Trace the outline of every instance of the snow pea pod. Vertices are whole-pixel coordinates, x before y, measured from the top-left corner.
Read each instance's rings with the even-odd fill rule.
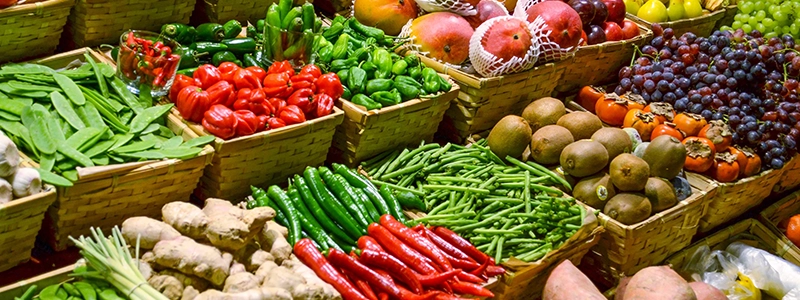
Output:
[[[75,149],[70,147],[65,144],[67,143],[62,143],[57,146],[58,152],[71,159],[75,161],[82,166],[87,167],[95,166],[95,165],[90,158]]]
[[[117,134],[111,139],[115,141],[115,143],[113,146],[108,149],[108,151],[113,151],[116,149],[128,144],[129,141],[134,138],[134,134]],[[146,149],[141,149],[144,150]]]
[[[136,133],[140,132],[146,128],[150,124],[168,112],[173,106],[173,104],[167,104],[148,108],[142,111],[142,113],[136,115],[131,122],[130,133]]]
[[[195,138],[192,139],[182,144],[182,146],[189,147],[202,147],[214,141],[215,140],[215,136],[209,135],[207,136],[203,136]]]
[[[74,128],[79,130],[87,127],[85,125],[75,111],[70,103],[61,93],[55,91],[50,94],[51,101],[55,109],[62,118]]]
[[[100,154],[104,153],[110,149],[116,142],[115,140],[106,140],[96,144],[87,150],[86,150],[84,154],[89,157],[94,157]]]
[[[84,56],[86,60],[91,66],[95,73],[96,79],[97,79],[97,83],[103,96],[107,98],[109,95],[108,88],[106,84],[105,77],[102,73],[101,69],[98,66],[96,62],[88,52],[84,52]]]
[[[20,101],[16,101],[2,100],[4,101],[0,101],[0,111],[6,112],[12,114],[16,116],[20,116],[25,107],[30,105],[26,105],[22,102]]]
[[[60,284],[56,285],[52,285],[45,288],[39,293],[39,299],[44,300],[55,300],[62,299],[56,295],[60,287]]]
[[[166,158],[184,159],[193,158],[203,150],[201,148],[179,147],[171,148],[169,149],[162,147],[163,148],[156,151],[160,153]]]
[[[39,164],[41,169],[48,172],[52,170],[55,165],[56,159],[55,155],[48,154],[44,154],[40,157]]]
[[[141,104],[135,96],[127,89],[125,85],[120,79],[115,77],[111,81],[111,86],[113,90],[117,93],[126,105],[132,109],[134,113],[138,114],[142,112],[144,109]]]
[[[80,89],[74,81],[65,75],[57,73],[53,73],[52,75],[57,84],[58,84],[67,96],[74,104],[79,105],[84,105],[86,99]]]
[[[116,291],[112,289],[106,289],[101,292],[98,295],[101,300],[123,300],[125,299],[117,295]]]
[[[162,144],[162,148],[166,149],[175,148],[179,146],[183,143],[183,138],[179,136],[176,136],[169,139],[165,142]]]
[[[80,292],[81,295],[84,300],[93,300],[97,299],[97,294],[94,288],[91,284],[84,282],[76,282],[74,285],[76,289]]]
[[[24,110],[21,116],[23,125],[30,131],[33,144],[40,152],[47,154],[54,154],[56,151],[56,144],[52,137],[47,125],[45,122],[49,118],[49,114],[43,106],[37,103]]]
[[[151,140],[147,140],[149,141],[144,141],[136,142],[111,150],[112,151],[118,154],[125,153],[129,153],[138,152],[150,149],[154,147],[156,143]]]
[[[96,108],[93,104],[87,102],[85,105],[77,107],[76,113],[79,117],[83,123],[89,127],[101,128],[102,127],[107,127],[102,119],[102,117]]]
[[[44,85],[33,84],[27,82],[12,80],[7,82],[10,87],[16,90],[25,91],[30,91],[34,92],[38,91],[49,92],[58,91],[61,89],[53,87]]]

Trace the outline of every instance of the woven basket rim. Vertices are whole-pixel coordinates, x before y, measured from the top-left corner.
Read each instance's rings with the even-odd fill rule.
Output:
[[[662,22],[660,23],[664,28],[676,26],[676,25],[693,24],[697,22],[703,22],[701,23],[710,22],[707,20],[712,20],[715,22],[723,17],[726,10],[731,8],[731,6],[727,6],[718,10],[704,14],[698,17],[687,19],[683,19],[675,21],[667,22]],[[626,13],[626,17],[638,23],[652,27],[652,23],[638,17],[630,13]]]
[[[18,206],[21,206],[28,203],[38,201],[42,201],[52,195],[56,193],[56,188],[53,186],[48,184],[44,184],[42,192],[24,197],[22,198],[14,199],[9,202],[5,204],[0,204],[0,212],[5,210],[12,209]],[[55,202],[55,197],[52,197],[51,202]],[[53,203],[48,203],[47,206],[48,206]]]
[[[795,202],[800,203],[800,189],[787,195],[766,208],[759,213],[762,222],[767,223],[774,225],[771,220],[782,207],[789,202]],[[795,213],[800,213],[799,211]]]
[[[623,229],[626,231],[635,231],[642,227],[649,225],[656,222],[660,222],[664,218],[677,214],[682,214],[686,209],[691,207],[694,205],[699,205],[702,199],[707,195],[709,190],[715,188],[713,185],[712,188],[708,190],[702,190],[693,192],[691,196],[679,202],[675,205],[668,209],[655,214],[640,222],[634,224],[628,225],[623,224],[616,220],[606,215],[601,211],[598,218],[600,220],[602,226],[606,226],[606,224],[610,223]]]
[[[478,74],[467,73],[456,68],[451,67],[452,65],[440,62],[438,60],[430,58],[421,54],[417,54],[419,58],[424,61],[424,64],[430,66],[434,65],[436,70],[442,70],[440,73],[446,74],[450,76],[455,80],[467,83],[472,86],[483,86],[490,82],[495,82],[493,81],[502,82],[506,78],[512,76],[520,76],[523,74],[532,73],[535,71],[552,68],[555,68],[556,64],[563,61],[548,62],[544,64],[536,66],[527,70],[515,73],[492,77],[483,77]]]
[[[71,7],[75,2],[75,0],[46,0],[40,2],[21,4],[23,5],[17,5],[3,9],[0,9],[0,18],[9,17],[24,14],[34,14],[35,16],[37,10],[42,10],[59,8],[63,6],[66,7]]]

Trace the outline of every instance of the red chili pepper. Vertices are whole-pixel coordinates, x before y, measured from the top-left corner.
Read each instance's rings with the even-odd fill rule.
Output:
[[[268,102],[271,106],[273,114],[275,115],[279,115],[279,112],[287,105],[285,100],[278,98],[270,98],[269,97]]]
[[[396,285],[388,279],[362,264],[353,258],[347,255],[339,249],[331,249],[328,254],[328,258],[333,265],[349,271],[360,278],[366,280],[371,285],[376,287],[397,299],[408,299],[412,300],[417,299],[431,299],[435,296],[437,292],[430,293],[422,296],[415,294]]]
[[[294,105],[287,105],[279,111],[279,116],[287,125],[298,124],[306,121],[305,115],[302,110],[298,107]]]
[[[207,89],[208,95],[209,93],[209,98],[212,104],[220,104],[230,108],[233,104],[236,99],[236,93],[234,89],[233,85],[226,81],[220,81]]]
[[[437,235],[469,256],[479,263],[482,263],[491,258],[489,256],[479,250],[473,245],[468,241],[452,231],[443,227],[434,227],[433,232]]]
[[[378,251],[380,252],[385,250],[380,246],[376,240],[369,236],[365,235],[366,236],[362,236],[358,239],[357,244],[358,248],[362,250],[369,250]]]
[[[330,96],[334,99],[338,99],[344,94],[344,89],[340,80],[337,74],[333,73],[328,73],[323,75],[318,78],[315,84],[317,88],[317,92],[326,94]]]
[[[245,136],[250,135],[258,131],[260,131],[258,126],[259,124],[259,120],[257,116],[252,111],[246,110],[236,110],[234,113],[238,121],[236,128],[236,136]]]
[[[434,299],[437,300],[474,300],[474,299],[458,297],[458,296],[442,293],[441,293]]]
[[[396,258],[383,251],[378,251],[367,249],[361,251],[359,258],[366,264],[376,268],[380,268],[391,273],[400,281],[404,283],[414,292],[419,294],[423,292],[422,286],[412,270]]]
[[[471,271],[470,274],[477,276],[483,276],[486,270],[489,266],[490,264],[490,260],[488,260],[481,264],[480,267]]]
[[[291,77],[291,85],[295,90],[304,89],[310,89],[315,92],[316,90],[314,83],[316,79],[313,74],[305,73],[301,73]]]
[[[134,33],[131,31],[129,31],[127,36],[126,43],[129,48],[133,48],[137,44],[135,41]]]
[[[429,229],[421,224],[419,224],[413,228],[416,230],[418,229],[421,230],[421,234],[427,238],[441,250],[447,254],[453,257],[458,259],[476,263],[475,260],[470,257],[462,251],[457,248],[434,233]]]
[[[450,283],[454,291],[460,294],[467,294],[482,297],[494,297],[493,293],[487,289],[477,284],[460,281]]]
[[[288,105],[294,105],[300,108],[304,113],[308,113],[312,111],[312,102],[314,98],[314,93],[312,89],[308,88],[303,88],[301,89],[296,89],[290,96],[286,101]]]
[[[334,100],[331,96],[321,93],[314,96],[313,104],[315,102],[315,117],[322,117],[331,114],[333,111],[334,104]]]
[[[380,293],[378,294],[379,300],[389,300],[389,298],[388,294],[384,293]]]
[[[259,67],[255,66],[250,66],[252,67],[248,67],[245,69],[249,71],[252,73],[259,79],[262,83],[267,74],[265,70]]]
[[[374,238],[388,252],[403,262],[416,271],[423,274],[433,274],[438,272],[431,262],[429,262],[427,258],[403,242],[392,234],[389,230],[377,223],[373,223],[368,226],[368,232],[369,236]]]
[[[290,77],[296,74],[291,64],[287,61],[277,61],[272,64],[267,70],[267,74],[273,74],[284,73],[288,75]]]
[[[344,299],[351,300],[370,300],[356,290],[356,289],[336,268],[332,266],[320,252],[311,240],[307,238],[303,238],[294,245],[293,254],[302,262],[311,269],[324,281],[330,284],[341,294]]]
[[[205,113],[202,122],[203,127],[208,131],[218,137],[225,139],[233,137],[236,133],[236,129],[238,125],[238,120],[233,111],[223,105],[213,105]]]
[[[453,267],[444,254],[439,250],[437,246],[427,239],[398,221],[391,214],[385,214],[380,219],[380,223],[385,227],[393,234],[415,249],[434,261],[445,270],[451,270]]]
[[[294,89],[293,88],[290,81],[291,77],[285,73],[279,73],[275,74],[269,74],[265,77],[263,86],[266,93],[268,97],[278,97],[285,98],[291,95]]]
[[[299,74],[312,74],[315,79],[321,77],[322,73],[321,69],[317,66],[313,64],[312,64],[304,66],[301,70]]]
[[[457,274],[463,272],[462,270],[458,269],[454,269],[445,272],[426,275],[421,275],[417,274],[416,276],[418,281],[424,286],[429,287],[433,287],[441,285],[449,281],[454,278],[456,278]]]
[[[492,277],[502,275],[506,272],[504,268],[500,266],[495,265],[491,265],[487,267],[486,274],[488,277]]]
[[[176,103],[176,108],[184,119],[194,122],[202,122],[205,113],[212,104],[212,103],[207,92],[196,86],[191,85],[185,87],[181,90],[176,98],[175,105]]]
[[[189,86],[198,86],[201,84],[193,78],[182,74],[177,74],[170,89],[168,97],[174,104],[177,100],[178,95],[183,88]]]
[[[221,73],[217,68],[210,64],[204,64],[197,69],[193,74],[193,78],[197,79],[201,83],[200,88],[207,89],[218,82],[222,80]]]
[[[237,89],[249,88],[252,89],[259,89],[262,87],[261,83],[256,75],[246,69],[240,69],[235,72],[233,77],[234,83]]]
[[[272,114],[271,104],[267,100],[266,96],[262,89],[253,89],[245,88],[239,90],[237,94],[236,100],[233,105],[233,108],[237,110],[249,110],[258,115],[268,115]]]
[[[479,284],[484,283],[487,281],[482,278],[478,276],[463,271],[457,274],[457,278],[462,281],[474,283]]]
[[[368,282],[356,276],[344,269],[340,269],[345,276],[351,281],[352,281],[362,294],[367,298],[371,300],[378,300],[377,296],[370,286]]]
[[[458,259],[446,254],[444,254],[447,259],[451,264],[454,268],[459,268],[470,272],[477,269],[481,267],[481,264],[475,263],[477,262],[472,262]]]

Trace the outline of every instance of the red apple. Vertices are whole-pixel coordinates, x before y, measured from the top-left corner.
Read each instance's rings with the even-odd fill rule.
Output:
[[[580,45],[583,46],[589,45],[588,44],[588,38],[585,31],[583,30],[581,30],[581,41]]]
[[[606,21],[614,22],[621,26],[623,21],[625,18],[626,10],[625,3],[621,0],[602,0],[606,7],[607,8],[608,16]]]
[[[580,40],[582,23],[580,17],[576,11],[566,3],[559,1],[545,1],[532,6],[526,11],[528,21],[533,22],[538,16],[544,20],[545,30],[550,30],[549,40],[557,44],[563,49],[578,46]]]
[[[607,20],[608,16],[608,10],[605,4],[602,0],[591,0],[592,3],[595,7],[595,16],[591,23],[593,25],[601,25]]]
[[[398,35],[409,20],[416,18],[419,12],[414,0],[354,0],[354,17],[363,24],[376,27],[382,29],[387,35]]]
[[[602,27],[597,25],[590,25],[589,29],[590,29],[589,33],[587,33],[588,37],[588,43],[589,45],[593,45],[602,43],[606,41],[605,33]]]
[[[633,21],[626,19],[623,22],[622,30],[624,38],[625,39],[631,39],[639,35],[640,32],[638,26]]]
[[[413,43],[420,45],[420,52],[427,52],[429,56],[451,64],[460,64],[468,58],[469,54],[469,43],[474,31],[470,24],[462,17],[456,14],[448,12],[434,12],[419,17],[414,20],[411,25],[411,36]]]
[[[619,41],[624,39],[624,35],[622,29],[617,23],[613,22],[605,22],[603,28],[606,38],[607,41]]]
[[[532,46],[532,37],[526,22],[520,19],[510,17],[494,22],[492,25],[485,33],[481,40],[481,44],[484,50],[494,55],[502,60],[507,61],[514,57],[524,58],[528,51]]]
[[[464,17],[470,24],[474,28],[476,28],[485,22],[485,21],[495,17],[501,16],[505,16],[509,14],[504,5],[498,1],[492,0],[482,0],[474,7],[477,11],[476,15]]]

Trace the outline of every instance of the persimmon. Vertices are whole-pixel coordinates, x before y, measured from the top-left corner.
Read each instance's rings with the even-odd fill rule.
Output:
[[[706,120],[701,116],[696,114],[688,113],[681,113],[676,115],[673,121],[676,125],[678,129],[682,130],[686,135],[687,137],[696,136],[698,135],[704,126],[708,124]]]
[[[787,238],[797,246],[800,247],[800,213],[789,218],[788,223],[786,227],[786,234]]]
[[[685,134],[679,129],[677,127],[674,123],[669,122],[665,122],[655,127],[655,128],[651,134],[650,140],[654,140],[657,136],[666,135],[672,136],[679,140],[683,140],[685,138]]]
[[[715,155],[716,154],[713,143],[709,140],[705,138],[695,137],[688,137],[682,142],[686,148],[687,154],[685,161],[684,168],[687,170],[700,173],[704,172],[710,169],[714,163]]]
[[[629,110],[628,101],[618,96],[617,94],[612,93],[610,94],[605,94],[598,99],[595,105],[595,112],[602,121],[613,126],[618,126],[622,125],[626,114]]]
[[[583,86],[579,91],[576,97],[576,102],[588,111],[595,113],[595,106],[599,99],[605,95],[605,90],[599,87],[589,86]]]
[[[730,146],[732,142],[732,130],[724,121],[720,120],[712,120],[699,131],[698,136],[711,140],[714,145],[717,152],[722,152]]]
[[[654,130],[660,123],[654,114],[650,113],[644,112],[640,109],[631,109],[626,113],[623,123],[623,127],[628,128],[633,128],[637,130],[641,137],[643,141],[650,141],[651,135]]]
[[[649,112],[653,113],[660,122],[660,123],[671,122],[674,120],[676,113],[671,104],[664,102],[654,102],[647,105],[643,110],[645,112]]]
[[[740,168],[739,177],[742,178],[750,177],[759,173],[761,169],[761,160],[759,156],[751,149],[747,147],[743,146],[732,146],[727,148],[727,151],[737,156],[737,160]]]
[[[621,96],[621,98],[627,101],[629,110],[632,109],[639,109],[643,110],[645,106],[647,103],[641,95],[635,94],[629,92]]]
[[[709,171],[709,175],[714,179],[720,182],[726,183],[727,182],[732,182],[738,179],[740,166],[736,161],[736,155],[726,152],[715,154],[714,163]]]

